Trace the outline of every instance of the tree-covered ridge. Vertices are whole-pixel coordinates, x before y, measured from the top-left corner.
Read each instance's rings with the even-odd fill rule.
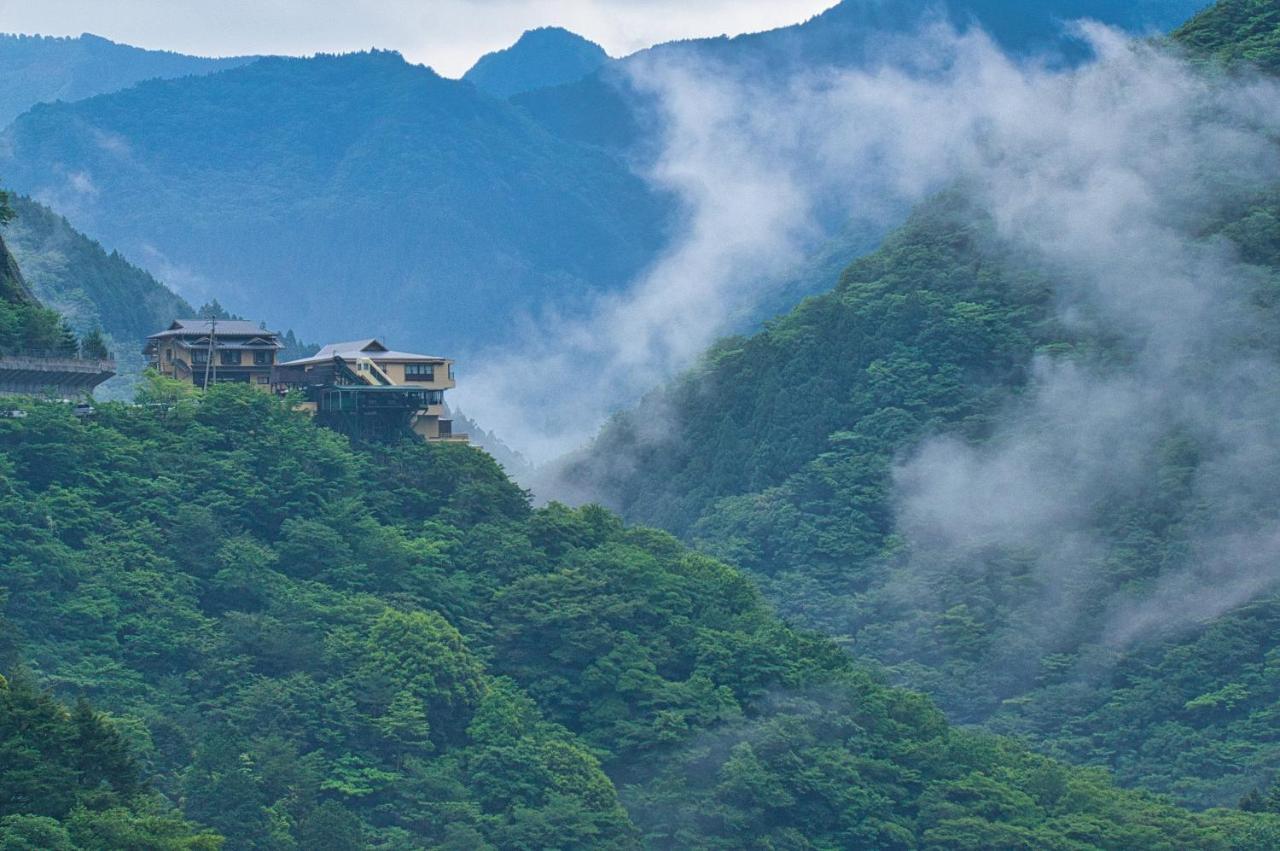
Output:
[[[573,82],[588,75],[609,61],[608,55],[599,45],[560,27],[545,27],[525,32],[512,47],[482,56],[462,78],[483,91],[504,99],[531,90]]]
[[[136,407],[105,403],[88,422],[53,404],[29,404],[27,418],[0,421],[0,612],[32,672],[60,693],[84,695],[113,714],[155,785],[189,817],[226,835],[228,848],[628,848],[632,847],[1131,848],[1266,848],[1273,817],[1226,812],[1191,815],[1160,800],[1116,790],[1103,776],[1065,768],[1009,743],[956,731],[925,698],[876,683],[830,642],[783,626],[744,575],[657,532],[626,527],[603,509],[532,508],[486,456],[467,447],[412,443],[358,450],[268,395],[228,386],[198,397],[180,385],[157,380]]]
[[[178,817],[150,793],[122,735],[111,723],[81,700],[70,710],[37,688],[21,671],[10,679],[0,675],[0,847],[9,851],[92,851],[123,848],[157,851],[215,851],[222,846],[220,837],[198,829]]]
[[[102,335],[102,346],[117,358],[117,375],[97,390],[98,398],[121,398],[129,395],[145,364],[141,351],[147,335],[168,326],[174,318],[195,315],[190,305],[149,274],[75,230],[66,219],[26,196],[12,196],[13,217],[3,232],[9,248],[31,290],[40,301],[61,316],[64,323],[82,336]]]
[[[680,424],[680,440],[655,446],[644,436],[643,413],[621,416],[605,430],[595,448],[568,468],[585,492],[602,495],[632,520],[662,524],[710,553],[747,568],[788,618],[842,637],[857,655],[881,660],[898,680],[931,693],[956,718],[1026,735],[1041,748],[1076,761],[1108,765],[1127,783],[1168,792],[1197,805],[1228,803],[1272,783],[1280,766],[1280,752],[1271,733],[1280,696],[1272,670],[1277,644],[1271,628],[1280,603],[1265,594],[1248,609],[1130,649],[1107,636],[1109,619],[1129,601],[1195,563],[1194,547],[1232,502],[1208,503],[1195,487],[1216,448],[1151,414],[1153,453],[1134,480],[1082,506],[1091,550],[1055,576],[1036,572],[1032,545],[953,553],[911,545],[898,523],[893,474],[930,437],[950,434],[952,449],[985,445],[1001,422],[1017,416],[1035,358],[1121,375],[1133,352],[1107,333],[1069,333],[1052,319],[1053,270],[1037,270],[995,239],[990,225],[956,192],[925,204],[880,250],[849,267],[834,292],[810,300],[751,338],[724,341],[691,373],[647,402]],[[1233,243],[1254,326],[1275,327],[1280,212],[1273,189],[1242,202],[1223,203],[1214,220],[1199,223],[1196,241]],[[1276,497],[1266,489],[1243,499],[1237,517],[1266,516]],[[1260,357],[1275,356],[1269,335],[1265,332],[1239,342]],[[1242,428],[1267,428],[1256,414]]]
[[[1174,38],[1192,52],[1230,66],[1252,66],[1273,74],[1280,73],[1280,8],[1269,0],[1219,0],[1174,32]]]
[[[10,196],[12,215],[3,235],[32,295],[59,315],[72,330],[85,337],[101,334],[103,346],[117,357],[117,375],[97,390],[97,398],[129,398],[146,364],[141,352],[147,336],[169,326],[174,319],[188,317],[246,318],[228,313],[216,300],[197,309],[146,272],[77,231],[65,218],[26,196]],[[282,334],[281,361],[304,357],[314,353],[319,347],[300,341],[291,329]]]
[[[1050,339],[1042,330],[1050,318],[1047,281],[1019,263],[993,239],[989,221],[957,191],[923,206],[878,251],[852,264],[833,292],[811,298],[752,337],[724,339],[705,356],[701,364],[658,395],[680,413],[681,439],[668,443],[647,441],[629,414],[614,419],[589,455],[570,464],[565,478],[603,495],[626,516],[685,534],[719,498],[771,489],[804,470],[813,459],[844,445],[867,466],[868,486],[882,477],[897,448],[933,427],[962,423],[975,434],[1011,388],[1024,381],[1035,346]],[[856,517],[857,524],[884,535],[889,519],[884,510]],[[864,420],[878,450],[874,461],[849,427]],[[761,559],[740,552],[743,566],[756,569]],[[834,517],[822,522],[833,533],[845,524]]]
[[[46,305],[61,312],[76,330],[86,332],[96,327],[128,349],[140,349],[146,336],[168,326],[174,318],[193,316],[196,310],[148,273],[131,264],[117,252],[111,252],[74,229],[65,218],[26,196],[12,197],[14,216],[4,232],[5,239],[34,294]]]
[[[79,342],[70,328],[57,312],[43,306],[32,293],[4,240],[0,238],[0,356],[27,355],[46,357],[75,357],[79,351]],[[9,219],[9,197],[0,191],[0,223]]]
[[[302,59],[267,59],[217,74],[149,82],[85,101],[37,106],[8,127],[4,175],[15,188],[71,211],[77,227],[151,269],[180,269],[236,312],[280,318],[309,338],[345,339],[354,327],[375,328],[409,348],[456,353],[506,338],[511,317],[545,303],[576,304],[584,293],[621,287],[650,261],[663,239],[669,207],[617,156],[552,136],[512,105],[385,51]]]
[[[165,51],[146,50],[117,43],[88,33],[75,38],[0,34],[0,126],[6,125],[37,103],[76,100],[126,88],[146,79],[178,77],[195,74],[205,74],[251,62],[253,58],[201,58]]]
[[[1205,508],[1191,492],[1205,448],[1173,430],[1161,435],[1156,467],[1144,472],[1141,487],[1099,502],[1091,508],[1092,528],[1107,556],[1082,573],[1071,593],[1092,605],[1055,620],[1052,642],[1043,637],[1047,588],[1036,579],[1024,554],[1003,550],[974,556],[907,551],[898,526],[891,471],[931,434],[949,433],[980,445],[1017,402],[1036,354],[1082,360],[1124,359],[1105,339],[1078,339],[1053,322],[1047,279],[1001,249],[981,215],[953,193],[930,202],[878,251],[848,268],[834,292],[811,299],[752,338],[725,341],[657,400],[681,423],[681,440],[654,446],[629,414],[614,420],[593,450],[568,468],[584,490],[604,494],[631,519],[664,525],[711,553],[748,569],[788,618],[844,638],[856,654],[881,660],[899,680],[931,693],[957,718],[1028,736],[1055,755],[1112,767],[1126,783],[1166,791],[1200,805],[1230,802],[1275,778],[1280,752],[1270,733],[1280,696],[1271,665],[1279,648],[1271,628],[1280,603],[1266,598],[1252,608],[1124,656],[1100,637],[1110,604],[1183,564]],[[1274,322],[1275,198],[1266,194],[1206,231],[1231,237],[1246,260],[1263,265],[1256,305]]]

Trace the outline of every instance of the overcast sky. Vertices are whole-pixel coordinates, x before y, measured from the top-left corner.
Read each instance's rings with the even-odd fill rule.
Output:
[[[447,76],[459,76],[483,53],[509,45],[526,29],[549,25],[563,26],[601,43],[615,57],[655,43],[679,38],[763,30],[801,21],[835,4],[836,0],[11,0],[9,0],[0,0],[0,31],[74,36],[86,31],[135,45],[206,55],[340,52],[376,47],[400,50],[411,60],[428,64]]]

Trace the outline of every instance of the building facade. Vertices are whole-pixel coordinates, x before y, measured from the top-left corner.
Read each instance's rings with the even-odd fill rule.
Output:
[[[209,384],[224,382],[246,383],[268,392],[272,387],[272,371],[276,365],[277,354],[283,347],[279,333],[265,330],[250,321],[230,320],[186,319],[175,321],[167,330],[150,336],[144,351],[150,367],[169,377],[190,382],[202,388]]]
[[[455,435],[444,407],[444,393],[456,386],[453,361],[446,358],[391,350],[374,338],[327,345],[313,356],[280,364],[272,374],[272,385],[279,393],[301,392],[304,407],[312,411],[320,422],[357,439],[388,439],[409,429],[429,441],[467,441],[467,435]]]

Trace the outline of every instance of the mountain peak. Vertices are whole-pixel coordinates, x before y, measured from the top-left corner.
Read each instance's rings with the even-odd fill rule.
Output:
[[[544,27],[525,32],[513,46],[484,56],[462,77],[478,88],[495,96],[505,98],[536,89],[573,82],[591,73],[610,60],[609,56],[598,44],[561,27]]]

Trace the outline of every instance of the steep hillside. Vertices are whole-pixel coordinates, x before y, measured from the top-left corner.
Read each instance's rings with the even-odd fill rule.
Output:
[[[224,70],[251,62],[253,58],[206,59],[164,51],[147,50],[116,43],[94,35],[87,34],[74,38],[16,35],[0,35],[0,127],[7,125],[20,114],[38,103],[78,100],[100,94],[121,90],[147,79],[180,77]]]
[[[115,252],[107,253],[102,246],[75,230],[64,218],[28,198],[16,195],[12,200],[15,217],[5,229],[5,239],[34,294],[50,308],[60,313],[79,335],[99,330],[117,361],[117,376],[98,388],[98,398],[123,398],[129,395],[145,363],[141,351],[146,335],[166,327],[175,317],[195,315],[194,309],[183,299]]]
[[[457,353],[502,337],[515,317],[549,300],[570,305],[587,294],[621,285],[648,261],[660,241],[666,207],[613,156],[551,137],[512,106],[386,52],[310,59],[269,59],[217,75],[144,83],[126,91],[72,104],[35,107],[8,130],[1,170],[12,185],[65,213],[82,229],[157,273],[192,301],[215,295],[235,313],[284,317],[309,339],[350,337],[356,329],[392,337],[406,346]]]
[[[512,47],[483,56],[462,78],[481,90],[504,99],[527,91],[573,82],[587,76],[609,61],[608,54],[598,45],[561,27],[546,27],[525,32]]]
[[[97,327],[130,348],[138,347],[147,335],[167,326],[174,317],[195,315],[193,307],[150,275],[72,228],[67,220],[26,196],[12,198],[15,215],[5,231],[6,240],[36,297],[68,318],[73,327],[85,331]]]
[[[0,238],[0,355],[74,356],[78,352],[79,344],[73,332],[57,312],[43,306],[32,292],[18,263],[4,240]],[[10,196],[0,190],[0,226],[12,220],[14,214]]]
[[[1270,733],[1280,702],[1274,666],[1280,647],[1271,628],[1280,608],[1266,531],[1275,520],[1274,453],[1242,437],[1267,426],[1280,399],[1268,381],[1203,406],[1200,420],[1162,398],[1215,396],[1238,369],[1267,375],[1278,355],[1265,330],[1280,321],[1272,294],[1280,267],[1277,194],[1255,190],[1249,198],[1219,199],[1190,230],[1188,257],[1231,243],[1232,272],[1223,285],[1206,265],[1197,297],[1224,300],[1196,315],[1214,329],[1186,373],[1145,375],[1144,350],[1156,334],[1133,336],[1120,322],[1155,323],[1174,295],[1156,290],[1110,327],[1070,283],[1077,271],[1039,262],[1002,238],[986,212],[959,189],[926,203],[880,250],[847,268],[834,291],[807,301],[751,338],[724,340],[691,373],[609,425],[592,451],[571,463],[568,479],[638,522],[655,523],[750,571],[789,619],[838,635],[856,653],[883,661],[893,678],[934,694],[952,717],[1030,736],[1042,748],[1077,761],[1109,765],[1128,783],[1169,792],[1199,806],[1230,801],[1271,783],[1280,771],[1280,751]],[[1147,380],[1157,389],[1132,419],[1120,411],[1121,387]],[[655,441],[645,419],[654,408],[681,426],[675,440]],[[1079,410],[1133,426],[1108,437],[1086,431]],[[1249,4],[1229,3],[1189,24],[1181,39],[1229,11]],[[1099,463],[1087,487],[1072,475]],[[1081,423],[1081,432],[1050,437],[1065,423]],[[1257,450],[1237,469],[1234,452]]]
[[[1280,74],[1280,8],[1266,0],[1228,0],[1209,7],[1188,22],[1175,33],[1176,39],[1198,54],[1230,66],[1251,65],[1273,74]]]
[[[658,532],[628,528],[602,509],[530,508],[524,495],[483,455],[467,447],[408,443],[357,450],[268,395],[222,385],[195,404],[189,388],[158,380],[140,408],[107,403],[87,422],[60,405],[29,404],[27,418],[0,421],[0,614],[0,646],[18,646],[35,676],[61,693],[86,695],[117,719],[158,788],[194,819],[227,836],[227,848],[720,848],[777,847],[1169,849],[1267,848],[1280,826],[1276,816],[1227,811],[1191,815],[1151,796],[1116,791],[1100,773],[1070,770],[1006,741],[952,730],[926,699],[876,683],[826,640],[791,630],[776,619],[742,575]],[[0,783],[12,777],[8,760],[0,764]]]
[[[886,44],[885,34],[915,27],[931,4],[849,1],[801,26],[734,39],[712,39],[658,47],[581,81],[516,95],[517,107],[387,54],[266,60],[218,74],[146,84],[87,101],[35,108],[5,134],[0,171],[12,185],[66,215],[77,227],[152,272],[193,303],[216,296],[237,313],[285,317],[307,339],[349,337],[355,325],[415,347],[464,355],[508,338],[513,323],[538,322],[546,311],[571,314],[593,296],[621,288],[654,261],[679,213],[670,199],[656,196],[633,172],[660,141],[661,125],[622,80],[648,62],[677,62],[691,56],[724,61],[743,75],[771,79],[798,69],[862,63]],[[957,22],[979,19],[1015,52],[1064,45],[1057,15],[1089,14],[1132,28],[1178,21],[1181,7],[1195,2],[1139,4],[1082,0],[1067,7],[976,0],[946,7]],[[573,79],[561,60],[595,52],[558,31],[545,31],[483,65],[512,72],[529,86],[548,42],[558,71],[549,80]]]

